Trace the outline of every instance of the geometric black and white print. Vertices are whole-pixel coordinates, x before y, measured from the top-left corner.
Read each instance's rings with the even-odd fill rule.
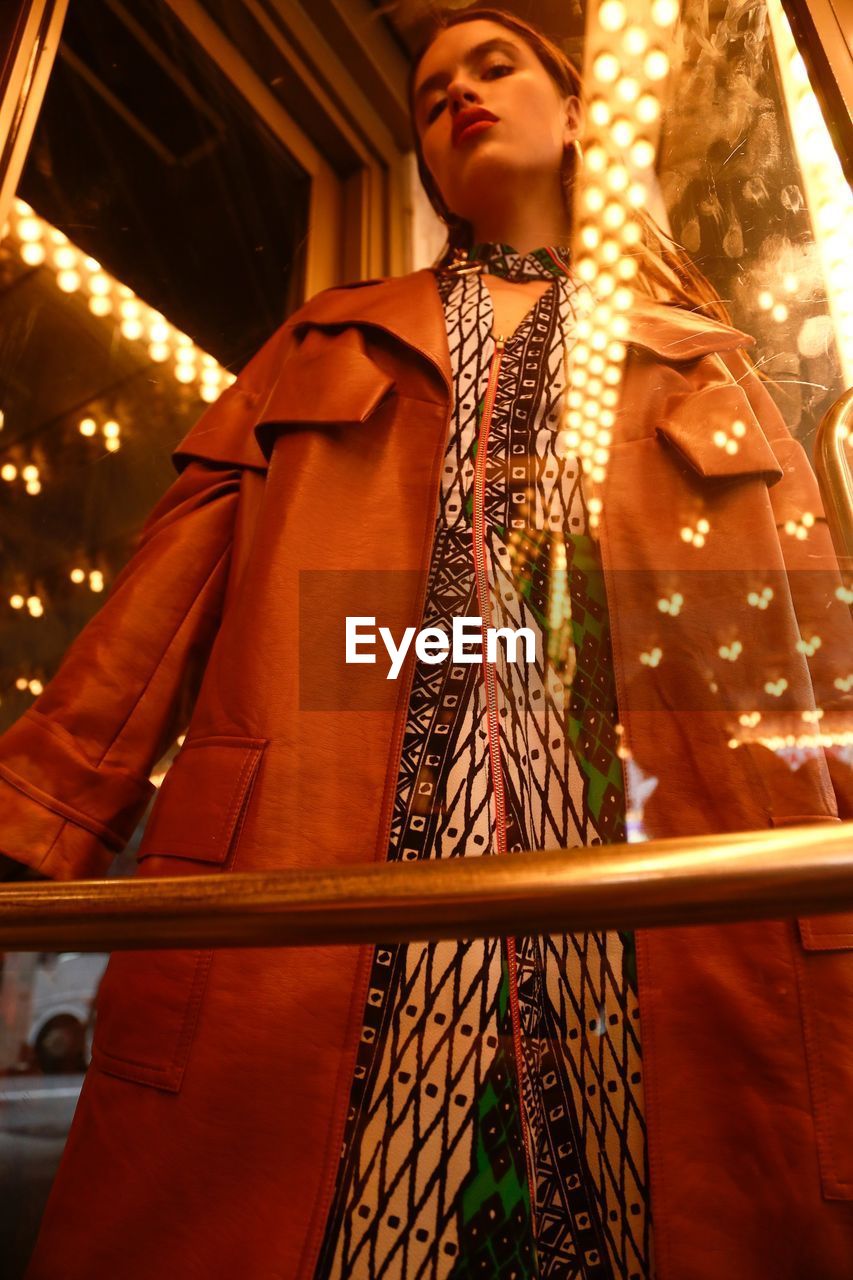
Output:
[[[515,969],[509,966],[507,942],[496,939],[376,947],[333,1200],[314,1280],[467,1280],[476,1276],[524,1280],[652,1280],[653,1256],[643,1109],[642,1061],[632,933],[594,932],[514,939]],[[558,451],[568,348],[579,311],[588,300],[562,245],[520,255],[507,245],[481,244],[468,253],[496,276],[549,279],[550,286],[503,345],[485,458],[484,517],[491,626],[530,629],[536,638],[536,662],[513,661],[499,644],[493,666],[498,694],[501,780],[506,802],[506,856],[523,856],[525,849],[587,846],[624,840],[624,787],[617,749],[617,712],[603,577],[589,526],[579,461]],[[483,663],[415,663],[388,852],[389,859],[494,856],[498,848]],[[445,313],[453,377],[453,410],[446,448],[422,626],[450,633],[453,618],[479,616],[472,545],[472,494],[485,395],[496,357],[491,296],[481,274],[436,273]],[[556,566],[561,567],[568,605],[561,636],[550,610]],[[513,1035],[510,999],[517,1000],[520,1039]]]

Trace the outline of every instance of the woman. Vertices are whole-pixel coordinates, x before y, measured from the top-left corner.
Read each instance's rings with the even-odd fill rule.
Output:
[[[102,874],[151,797],[147,773],[176,734],[175,698],[188,683],[198,693],[188,733],[143,834],[139,875],[171,875],[514,852],[620,841],[629,818],[653,837],[838,819],[838,804],[819,750],[796,769],[747,732],[763,682],[774,683],[786,715],[832,711],[832,685],[850,637],[812,474],[740,348],[752,339],[729,325],[709,287],[649,224],[599,529],[591,529],[585,475],[558,442],[566,356],[589,296],[572,270],[568,198],[583,120],[575,70],[536,30],[500,11],[476,9],[446,18],[413,66],[413,118],[427,191],[450,223],[454,249],[434,271],[323,292],[292,317],[174,452],[179,478],[151,514],[136,554],[44,693],[0,741],[4,852],[53,877]],[[849,986],[853,915],[760,924],[381,947],[114,953],[101,988],[95,1050],[27,1279],[167,1274],[332,1277],[564,1276],[709,1280],[848,1276],[853,1255],[850,1158],[853,1045],[838,1003]],[[460,616],[531,633],[536,661],[433,662],[410,647],[397,680],[375,682],[341,658],[344,618],[447,631]],[[735,456],[712,442],[734,419],[744,425]],[[796,514],[813,517],[787,545],[776,530]],[[706,544],[686,543],[681,531],[708,523]],[[850,795],[838,760],[830,761],[837,796]],[[552,613],[559,575],[571,597]],[[472,108],[498,119],[474,126]]]

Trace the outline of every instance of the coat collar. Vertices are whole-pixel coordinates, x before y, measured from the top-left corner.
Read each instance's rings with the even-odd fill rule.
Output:
[[[435,367],[450,392],[452,375],[443,308],[432,269],[425,268],[401,276],[373,279],[324,290],[308,301],[292,319],[293,327],[353,324],[379,328],[420,353]],[[623,342],[646,350],[667,361],[685,361],[714,350],[728,350],[755,343],[754,337],[738,329],[692,311],[636,293],[632,309],[627,313],[630,329]]]

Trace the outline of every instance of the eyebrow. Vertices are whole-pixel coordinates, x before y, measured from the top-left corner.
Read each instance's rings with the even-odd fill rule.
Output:
[[[499,37],[493,37],[472,47],[465,56],[464,62],[468,64],[489,52],[496,51],[502,51],[517,55],[519,51],[518,46],[511,42]],[[436,88],[442,87],[447,81],[448,77],[446,72],[437,72],[426,78],[414,95],[416,109],[427,93]]]

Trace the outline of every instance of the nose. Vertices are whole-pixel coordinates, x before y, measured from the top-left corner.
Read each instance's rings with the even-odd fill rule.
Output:
[[[464,107],[470,106],[479,103],[480,99],[475,90],[461,80],[456,79],[448,85],[448,93],[451,115],[455,116]]]

